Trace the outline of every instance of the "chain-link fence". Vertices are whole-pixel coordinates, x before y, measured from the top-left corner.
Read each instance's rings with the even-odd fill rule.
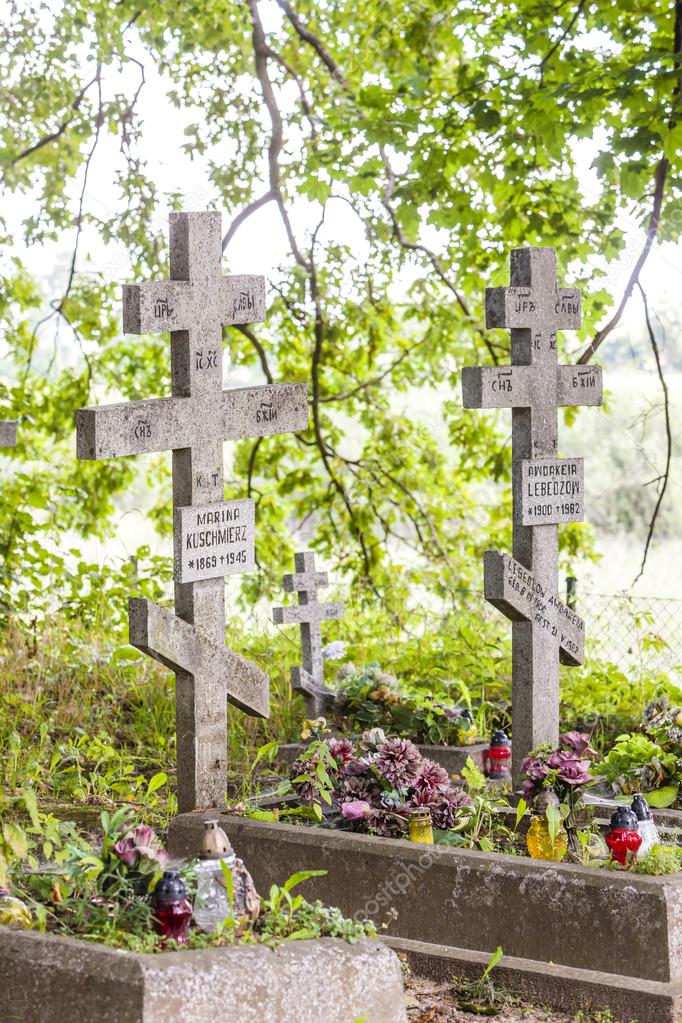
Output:
[[[612,595],[584,592],[569,578],[566,589],[566,599],[585,621],[589,649],[602,659],[610,661],[624,668],[641,667],[648,672],[682,670],[682,599],[632,597],[624,594]]]

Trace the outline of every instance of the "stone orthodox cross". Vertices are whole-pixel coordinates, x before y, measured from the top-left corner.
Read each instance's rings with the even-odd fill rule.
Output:
[[[7,420],[5,421],[0,421],[0,447],[12,447],[16,446],[16,441],[17,421]]]
[[[180,812],[221,804],[226,790],[227,701],[254,716],[269,716],[269,676],[225,647],[226,621],[224,575],[247,570],[253,565],[254,509],[252,500],[224,501],[223,449],[224,441],[306,429],[308,420],[306,385],[278,385],[223,390],[222,326],[263,320],[265,309],[265,282],[261,276],[221,276],[221,215],[214,212],[170,214],[170,280],[123,286],[123,328],[128,334],[171,332],[172,396],[80,410],[77,415],[77,450],[79,459],[100,459],[172,449],[175,562],[175,614],[145,599],[130,599],[129,610],[130,642],[175,672],[178,798]]]
[[[320,604],[317,598],[317,589],[328,586],[328,576],[326,572],[317,572],[315,566],[315,555],[311,552],[300,552],[295,554],[295,573],[283,575],[284,590],[298,593],[298,606],[273,607],[273,623],[278,624],[300,624],[303,666],[291,667],[291,682],[294,690],[305,694],[309,717],[315,718],[320,715],[333,695],[324,685],[321,628],[321,622],[342,618],[345,606],[341,603]]]
[[[599,367],[558,365],[557,330],[579,328],[581,321],[580,291],[557,287],[555,250],[548,248],[514,249],[511,254],[511,287],[486,289],[486,326],[511,329],[511,366],[465,368],[462,377],[464,406],[468,408],[512,408],[513,558],[490,550],[484,558],[484,596],[513,621],[512,695],[514,775],[518,781],[521,759],[539,743],[559,741],[559,663],[581,664],[584,656],[584,622],[558,599],[558,523],[583,520],[584,487],[582,459],[558,459],[558,407],[602,404],[602,373]]]

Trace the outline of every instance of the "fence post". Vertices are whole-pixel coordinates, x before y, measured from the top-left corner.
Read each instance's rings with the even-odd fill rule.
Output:
[[[572,576],[566,576],[566,605],[574,611],[577,601],[577,579]]]

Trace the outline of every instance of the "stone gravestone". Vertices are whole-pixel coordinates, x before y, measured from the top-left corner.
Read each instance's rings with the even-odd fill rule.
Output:
[[[559,663],[578,665],[584,658],[584,624],[577,614],[558,599],[558,524],[583,520],[584,488],[582,459],[558,459],[558,407],[602,404],[602,380],[600,367],[558,365],[557,330],[579,328],[581,321],[580,291],[557,287],[555,251],[549,247],[511,250],[511,287],[486,289],[486,327],[511,329],[511,366],[465,368],[462,377],[465,408],[511,408],[512,416],[513,556],[489,550],[484,556],[484,597],[513,621],[512,701],[514,777],[518,781],[521,759],[539,743],[559,741]]]
[[[265,281],[257,276],[221,276],[221,215],[215,212],[170,214],[170,280],[123,286],[123,328],[129,334],[171,332],[172,396],[80,410],[77,415],[77,457],[94,460],[172,449],[175,571],[175,614],[145,599],[132,598],[129,605],[130,642],[176,672],[176,711],[178,802],[181,812],[221,804],[226,789],[227,701],[252,715],[266,717],[269,712],[269,676],[225,647],[225,574],[248,571],[253,565],[254,505],[252,500],[224,501],[223,442],[306,429],[308,420],[306,385],[276,385],[223,390],[222,326],[263,320],[265,309]]]
[[[326,572],[317,572],[315,565],[315,556],[313,552],[300,552],[295,554],[295,573],[282,576],[285,592],[298,592],[298,605],[273,608],[273,623],[278,624],[300,624],[303,666],[291,667],[291,681],[293,689],[305,695],[308,715],[312,720],[320,716],[334,698],[334,694],[324,685],[321,627],[321,622],[342,618],[345,606],[341,603],[320,604],[317,597],[317,589],[328,586],[328,576]]]

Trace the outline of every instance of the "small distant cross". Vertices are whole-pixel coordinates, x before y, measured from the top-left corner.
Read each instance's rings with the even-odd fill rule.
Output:
[[[291,667],[291,681],[293,689],[306,695],[309,717],[316,718],[333,697],[333,693],[324,686],[321,627],[321,622],[342,618],[344,611],[343,603],[318,603],[317,590],[328,585],[327,572],[317,572],[315,565],[315,556],[313,552],[297,552],[295,556],[295,573],[282,576],[285,591],[298,593],[298,606],[273,607],[273,623],[278,624],[300,624],[303,666]]]
[[[306,385],[275,385],[223,390],[222,325],[250,323],[265,318],[265,280],[255,276],[222,277],[221,216],[217,212],[170,214],[170,280],[128,285],[123,287],[123,325],[127,334],[170,332],[172,396],[79,410],[77,417],[77,449],[79,458],[99,459],[172,449],[176,555],[175,615],[145,599],[131,598],[129,609],[130,642],[176,672],[176,718],[179,810],[183,811],[220,805],[226,789],[227,701],[254,716],[269,716],[269,680],[266,674],[225,647],[226,628],[224,574],[217,575],[217,559],[201,555],[198,578],[182,582],[177,553],[182,546],[183,511],[193,506],[207,518],[209,507],[224,508],[223,444],[227,440],[278,434],[308,427]]]
[[[584,653],[584,623],[558,600],[558,523],[582,520],[582,459],[558,459],[558,410],[560,406],[601,405],[602,379],[600,367],[558,365],[557,331],[581,327],[581,298],[578,290],[557,287],[555,250],[546,247],[511,250],[511,286],[486,289],[486,319],[488,328],[508,328],[511,332],[511,366],[465,368],[462,372],[463,401],[465,408],[511,408],[512,416],[513,558],[492,551],[485,554],[485,597],[513,620],[513,710],[514,774],[518,780],[521,759],[537,744],[559,740],[559,659],[568,664],[581,664]]]
[[[17,421],[7,420],[5,421],[0,421],[0,447],[12,447],[16,446],[17,440]]]

